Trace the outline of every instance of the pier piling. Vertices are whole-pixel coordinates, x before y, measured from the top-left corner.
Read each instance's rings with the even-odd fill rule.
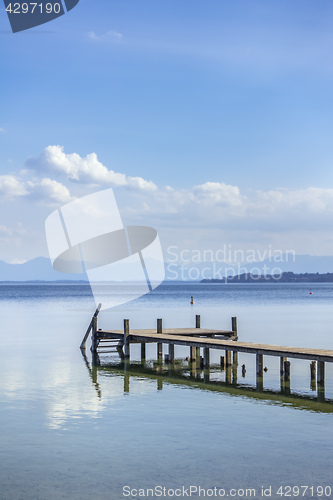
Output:
[[[314,391],[316,390],[317,386],[316,380],[317,376],[317,366],[316,361],[312,361],[310,364],[310,371],[311,377],[310,388]]]
[[[210,364],[210,352],[209,348],[206,347],[203,349],[204,353],[204,368],[208,368]]]
[[[146,343],[141,343],[141,360],[144,361],[146,360]]]
[[[290,361],[284,361],[284,381],[286,382],[290,382],[290,365],[291,365]]]
[[[325,362],[323,361],[318,361],[317,381],[317,385],[323,387],[325,383]]]
[[[124,354],[125,358],[129,358],[130,356],[130,345],[128,337],[129,337],[129,319],[124,319]]]
[[[263,387],[263,372],[268,370],[263,368],[263,355],[280,357],[280,372],[281,390],[285,395],[290,393],[290,358],[310,360],[311,390],[318,390],[318,401],[325,399],[325,362],[333,363],[333,350],[316,349],[259,344],[247,342],[239,342],[237,335],[237,317],[231,317],[232,331],[208,329],[201,328],[201,319],[199,314],[195,316],[195,328],[162,328],[162,319],[157,319],[157,329],[129,329],[129,319],[124,319],[123,330],[106,330],[97,328],[97,317],[102,305],[99,305],[92,318],[80,346],[83,353],[90,331],[92,340],[91,349],[93,357],[99,353],[117,352],[124,361],[125,371],[129,365],[131,343],[141,344],[141,362],[146,361],[146,343],[157,343],[158,371],[162,372],[163,352],[163,344],[168,344],[168,352],[163,360],[169,365],[169,372],[175,368],[171,366],[175,361],[175,345],[186,346],[190,348],[189,366],[191,371],[191,377],[199,378],[203,375],[198,368],[204,368],[209,374],[210,360],[210,349],[225,350],[225,356],[220,356],[220,368],[225,371],[225,379],[227,383],[237,383],[238,367],[238,353],[251,353],[256,355],[256,377],[257,389],[261,391]],[[242,375],[244,378],[246,372],[245,365],[242,365]],[[115,349],[106,351],[106,347]],[[201,357],[201,348],[203,356]]]
[[[158,362],[162,362],[163,350],[163,344],[160,342],[158,342],[157,345],[157,354]],[[162,319],[157,319],[157,334],[162,334]]]

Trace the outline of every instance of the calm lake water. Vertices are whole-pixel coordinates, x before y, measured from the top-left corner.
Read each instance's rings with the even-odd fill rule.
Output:
[[[333,438],[333,365],[326,363],[325,402],[317,401],[317,392],[310,385],[309,361],[291,360],[291,395],[280,393],[279,358],[265,357],[264,393],[256,392],[255,356],[240,353],[237,380],[234,385],[225,383],[225,372],[219,368],[219,357],[223,352],[211,351],[212,368],[208,380],[200,370],[194,377],[185,359],[189,354],[188,349],[176,346],[177,370],[170,374],[166,366],[160,372],[156,364],[156,346],[148,346],[146,366],[139,365],[140,346],[131,346],[131,363],[125,372],[116,353],[103,356],[99,367],[92,366],[89,347],[85,360],[79,346],[95,308],[89,286],[68,284],[4,285],[0,286],[1,325],[0,402],[0,498],[4,500],[116,500],[124,498],[189,498],[221,498],[223,493],[231,498],[333,498],[332,450]],[[121,329],[124,317],[130,319],[130,328],[155,328],[157,318],[162,318],[164,327],[187,327],[195,324],[195,314],[201,314],[201,327],[231,329],[231,316],[238,316],[239,340],[286,345],[333,349],[333,285],[271,284],[219,285],[194,283],[162,285],[151,294],[120,307],[99,313],[99,327]],[[242,377],[241,364],[246,364],[246,375]],[[191,294],[196,302],[189,304]]]

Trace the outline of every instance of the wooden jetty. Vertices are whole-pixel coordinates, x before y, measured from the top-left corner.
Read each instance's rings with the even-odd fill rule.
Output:
[[[201,328],[200,316],[196,314],[196,324],[194,328],[181,328],[163,329],[162,324],[162,319],[157,319],[157,329],[129,329],[129,319],[124,319],[124,330],[103,330],[97,328],[97,319],[101,306],[100,304],[94,314],[80,347],[84,349],[90,332],[92,332],[92,344],[91,349],[93,353],[118,352],[120,356],[126,360],[130,360],[130,344],[141,343],[141,358],[144,362],[146,358],[146,343],[157,343],[157,359],[158,363],[163,363],[163,344],[168,344],[168,353],[165,357],[165,363],[175,363],[175,345],[188,346],[190,350],[189,361],[196,367],[209,369],[210,363],[210,349],[223,350],[226,354],[220,358],[221,366],[227,368],[233,367],[237,369],[239,352],[256,354],[256,377],[258,390],[262,390],[264,370],[263,356],[272,356],[280,358],[280,371],[281,379],[287,387],[290,382],[290,358],[304,359],[310,361],[311,384],[317,382],[318,396],[323,393],[325,382],[325,362],[333,362],[333,350],[279,346],[238,341],[237,328],[237,317],[232,317],[232,329],[228,331]],[[203,357],[200,355],[203,350]]]

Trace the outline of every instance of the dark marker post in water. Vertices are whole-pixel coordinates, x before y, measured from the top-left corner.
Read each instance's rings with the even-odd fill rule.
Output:
[[[79,0],[45,0],[37,2],[17,0],[13,1],[9,0],[3,0],[13,33],[23,31],[43,24],[53,20],[63,15],[73,9],[79,2]]]

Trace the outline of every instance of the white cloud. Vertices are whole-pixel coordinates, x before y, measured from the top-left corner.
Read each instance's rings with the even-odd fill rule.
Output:
[[[35,182],[31,181],[27,181],[27,188],[29,189],[29,193],[31,197],[44,201],[59,203],[67,203],[73,199],[67,187],[60,183],[54,180],[48,178],[44,178],[40,180]]]
[[[65,203],[73,200],[67,187],[56,181],[48,178],[45,178],[26,181],[13,175],[2,175],[0,178],[0,194],[2,201],[15,199],[19,197],[30,197],[48,203]]]
[[[12,175],[0,175],[0,196],[6,198],[12,198],[20,196],[24,196],[28,194],[25,183],[21,181]]]
[[[123,39],[123,35],[115,30],[112,30],[100,35],[99,35],[92,31],[88,32],[88,38],[91,40],[96,41],[109,42],[114,43],[118,43]]]
[[[193,191],[197,202],[202,203],[213,205],[234,206],[240,206],[244,203],[244,198],[245,197],[241,196],[239,188],[237,186],[227,185],[223,183],[215,182],[207,182],[201,185],[194,186]]]
[[[95,153],[88,154],[86,157],[82,157],[76,153],[66,154],[63,147],[59,146],[48,146],[37,159],[31,159],[27,161],[27,165],[41,171],[46,169],[53,172],[58,173],[65,174],[70,180],[85,184],[91,184],[103,187],[109,186],[114,187],[128,187],[139,190],[148,191],[152,191],[158,189],[152,181],[148,181],[140,177],[132,177],[122,173],[118,173],[110,170],[101,163]]]

